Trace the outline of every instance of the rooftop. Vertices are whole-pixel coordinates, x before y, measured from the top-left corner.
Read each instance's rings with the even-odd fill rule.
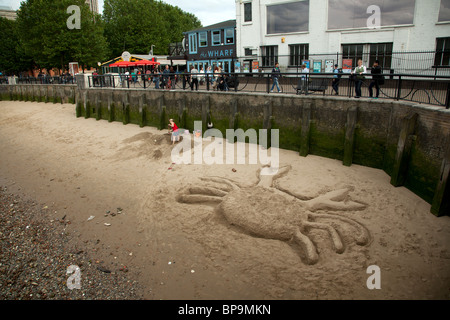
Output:
[[[235,19],[233,20],[229,20],[225,21],[212,25],[196,29],[191,30],[183,33],[187,33],[203,31],[216,29],[220,29],[227,28],[236,27],[236,21]]]

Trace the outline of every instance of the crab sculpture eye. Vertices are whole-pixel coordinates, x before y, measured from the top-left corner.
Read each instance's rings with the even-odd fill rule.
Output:
[[[301,258],[307,264],[314,264],[320,261],[316,246],[309,235],[311,231],[317,229],[326,231],[330,239],[335,253],[342,254],[345,250],[346,244],[339,231],[344,226],[351,229],[352,241],[361,246],[367,246],[371,240],[370,233],[362,224],[351,218],[336,214],[323,213],[324,210],[339,211],[364,210],[366,205],[349,199],[349,189],[344,189],[333,191],[312,199],[302,200],[292,193],[277,186],[273,187],[274,180],[288,173],[291,167],[285,167],[278,175],[268,179],[260,179],[257,186],[242,188],[231,180],[218,177],[208,177],[200,179],[207,184],[198,186],[191,186],[177,196],[177,201],[190,204],[216,204],[217,211],[225,217],[230,224],[239,227],[239,230],[252,236],[283,241],[287,242],[293,249],[298,251]]]

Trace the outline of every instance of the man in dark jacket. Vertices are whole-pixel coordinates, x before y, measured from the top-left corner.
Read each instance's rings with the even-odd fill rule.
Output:
[[[379,65],[379,60],[375,60],[375,61],[371,70],[372,77],[372,81],[369,86],[369,97],[373,99],[373,88],[375,85],[376,91],[376,100],[379,96],[380,88],[379,86],[384,83],[384,79],[382,75],[382,70],[380,66]]]
[[[276,86],[279,93],[281,90],[279,84],[279,78],[281,77],[281,73],[280,71],[278,61],[275,65],[275,66],[272,71],[272,75],[273,84],[271,90],[272,93],[275,86]]]

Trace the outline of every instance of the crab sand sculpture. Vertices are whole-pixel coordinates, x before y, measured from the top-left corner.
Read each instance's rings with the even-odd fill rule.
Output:
[[[309,199],[294,194],[286,190],[282,190],[275,182],[290,171],[291,167],[287,166],[279,169],[275,175],[261,174],[263,170],[272,170],[266,167],[258,170],[259,181],[256,186],[242,187],[231,180],[219,177],[205,177],[200,179],[207,184],[203,186],[189,186],[176,197],[178,202],[190,204],[212,204],[216,206],[218,212],[224,216],[229,223],[245,233],[256,237],[284,241],[299,252],[300,256],[305,263],[311,265],[318,262],[319,256],[316,246],[308,235],[312,229],[322,229],[327,231],[331,240],[335,252],[340,254],[345,251],[345,243],[338,230],[343,224],[353,229],[350,240],[361,246],[367,246],[370,241],[370,235],[367,229],[361,224],[353,219],[336,214],[329,213],[329,211],[353,211],[366,209],[366,205],[348,199],[350,188],[332,191],[318,197]]]

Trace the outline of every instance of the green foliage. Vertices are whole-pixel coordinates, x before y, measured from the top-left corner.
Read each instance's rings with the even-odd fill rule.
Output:
[[[70,62],[78,62],[81,67],[96,67],[98,62],[104,61],[108,58],[119,56],[125,50],[135,53],[148,53],[154,44],[154,54],[168,54],[169,43],[180,42],[183,38],[183,32],[202,26],[199,19],[192,14],[183,11],[179,8],[156,0],[105,0],[103,16],[91,12],[85,0],[60,0],[56,1],[36,0],[23,0],[17,14],[17,21],[11,21],[0,17],[0,42],[2,49],[0,53],[0,71],[7,73],[17,73],[35,68],[50,70],[54,68],[65,70]],[[73,13],[67,10],[70,5],[77,5],[81,10],[81,29],[68,29],[67,22]]]
[[[18,75],[20,71],[30,69],[33,65],[32,59],[27,56],[20,45],[19,39],[17,33],[17,21],[9,20],[5,18],[0,18],[0,42],[1,46],[0,55],[0,70],[6,74],[14,74]]]
[[[63,69],[67,68],[69,62],[76,61],[83,66],[95,66],[98,61],[102,61],[106,56],[107,43],[103,35],[103,23],[100,15],[92,13],[84,0],[67,0],[49,1],[27,0],[22,2],[20,9],[17,15],[17,33],[20,46],[25,54],[33,57],[37,67],[49,69],[56,67]],[[69,29],[67,25],[67,20],[72,14],[67,12],[67,8],[72,5],[76,5],[80,7],[81,11],[81,29]]]
[[[202,26],[199,19],[192,14],[184,12],[179,8],[159,1],[149,0],[105,0],[103,16],[105,23],[105,36],[110,44],[112,56],[120,56],[124,50],[134,53],[149,53],[152,45],[155,45],[154,54],[167,54],[170,43],[183,41],[183,32]]]

